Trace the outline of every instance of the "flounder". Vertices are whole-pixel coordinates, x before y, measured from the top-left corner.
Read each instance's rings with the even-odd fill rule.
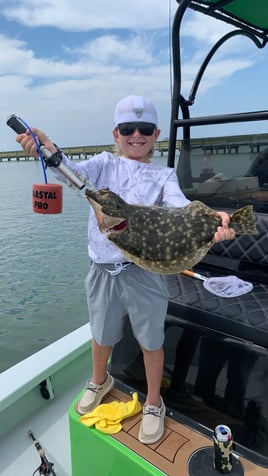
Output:
[[[86,189],[86,196],[94,209],[100,231],[107,234],[107,238],[116,245],[127,259],[148,271],[166,275],[178,273],[198,263],[206,254],[213,244],[213,238],[218,226],[221,226],[221,219],[217,212],[199,201],[193,201],[186,206],[179,208],[172,208],[155,206],[132,205],[125,202],[119,195],[106,188],[96,191]],[[251,204],[234,212],[230,217],[230,225],[237,234],[258,234]]]

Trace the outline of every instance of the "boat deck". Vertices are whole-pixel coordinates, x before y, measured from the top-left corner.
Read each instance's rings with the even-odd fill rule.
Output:
[[[119,433],[112,435],[103,435],[106,439],[111,438],[120,443],[155,467],[155,471],[149,474],[165,474],[171,476],[197,476],[206,474],[208,476],[216,476],[220,473],[213,468],[213,444],[212,439],[186,424],[182,415],[182,422],[180,422],[172,418],[169,411],[165,419],[165,429],[164,434],[160,441],[152,445],[145,445],[140,443],[138,439],[138,433],[141,420],[141,414],[134,416],[123,421],[123,428]],[[237,455],[233,460],[233,467],[232,476],[244,475],[247,476],[262,476],[267,475],[267,468],[260,467]],[[129,401],[130,395],[115,387],[107,396],[104,401],[106,403],[113,401]],[[96,430],[88,429],[91,435],[98,437],[99,432]],[[120,470],[116,474],[121,475]],[[115,474],[112,472],[106,474]]]

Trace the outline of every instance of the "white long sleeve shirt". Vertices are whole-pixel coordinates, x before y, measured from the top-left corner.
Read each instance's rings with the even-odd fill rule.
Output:
[[[96,189],[108,188],[119,195],[129,204],[156,205],[175,207],[179,207],[187,205],[189,201],[182,192],[179,186],[177,177],[173,168],[159,166],[152,163],[143,163],[123,157],[119,157],[107,152],[102,153],[82,162],[73,162],[63,155],[63,162],[72,170],[78,172],[95,185]],[[105,237],[99,230],[93,207],[89,206],[88,234],[88,253],[91,260],[97,263],[114,263],[128,261],[116,246]],[[57,169],[51,169],[59,180],[65,181],[65,179]]]

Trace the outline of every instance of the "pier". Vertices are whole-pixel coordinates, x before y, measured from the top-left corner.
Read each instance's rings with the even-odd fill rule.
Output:
[[[79,146],[73,147],[62,147],[61,150],[72,160],[81,160],[88,159],[93,156],[104,151],[113,152],[114,148],[114,144],[110,144],[108,145]],[[34,161],[40,159],[27,156],[23,150],[17,150],[15,151],[4,151],[0,152],[0,162],[9,161]],[[164,141],[158,141],[155,146],[155,150],[159,152],[161,156],[168,151],[168,140]],[[179,150],[181,142],[177,140],[177,147]]]
[[[243,148],[243,150],[247,149],[249,153],[259,153],[263,148],[268,147],[268,136],[267,132],[262,134],[242,135],[233,136],[215,137],[195,139],[191,139],[191,150],[199,149],[203,150],[204,154],[238,154]]]
[[[246,147],[250,153],[258,153],[263,148],[268,146],[268,133],[262,134],[243,135],[231,136],[216,137],[204,138],[195,138],[191,139],[191,146],[192,150],[199,149],[203,150],[204,154],[238,154],[240,149]],[[62,150],[71,160],[82,160],[87,159],[103,151],[113,152],[114,147],[113,143],[108,145],[95,145],[87,146],[63,147]],[[18,150],[14,151],[4,151],[0,152],[0,162],[39,160],[39,159],[27,156],[23,150]],[[157,141],[155,145],[155,149],[162,157],[168,150],[168,140],[164,140],[162,141]],[[181,149],[181,140],[177,140],[176,147],[178,151]]]

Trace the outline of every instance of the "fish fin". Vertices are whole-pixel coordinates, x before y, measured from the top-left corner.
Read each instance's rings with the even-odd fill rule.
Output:
[[[251,235],[258,234],[259,232],[256,227],[256,219],[253,212],[253,205],[248,205],[235,211],[230,217],[230,228],[233,228],[237,234],[247,234]]]

